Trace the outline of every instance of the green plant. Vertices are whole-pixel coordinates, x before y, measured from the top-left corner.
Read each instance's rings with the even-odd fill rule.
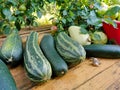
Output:
[[[30,26],[28,25],[36,26],[37,24],[34,20],[37,18],[41,18],[42,14],[42,13],[41,9],[42,10],[44,5],[46,2],[50,3],[54,1],[55,0],[0,0],[0,28],[1,32],[6,34],[10,33],[11,30],[15,28],[19,30],[22,28],[20,27]],[[36,15],[32,14],[35,13],[36,13]]]
[[[96,4],[97,6],[96,1],[97,0],[70,0],[72,1],[67,0],[63,0],[59,1],[58,0],[56,1],[56,5],[58,5],[59,14],[58,12],[57,16],[55,13],[57,19],[56,20],[56,24],[60,30],[63,30],[72,25],[81,25],[85,27],[86,28],[91,27],[88,29],[99,28],[101,25],[101,20],[98,16],[97,18],[96,11],[97,8],[93,5]]]
[[[104,21],[111,24],[115,27],[116,27],[116,25],[113,19],[113,18],[110,17],[108,13],[108,17],[105,17],[107,11],[109,7],[109,5],[113,5],[116,4],[112,1],[114,0],[70,0],[72,1],[66,0],[56,0],[56,3],[55,1],[57,8],[57,10],[60,12],[56,14],[55,12],[54,16],[55,14],[55,19],[53,23],[57,24],[58,30],[64,30],[68,29],[69,26],[74,25],[81,26],[79,25],[83,26],[83,28],[87,29],[88,31],[103,30],[101,29],[102,27],[102,22]],[[114,15],[114,13],[110,13],[113,15]],[[118,12],[115,9],[116,13]]]

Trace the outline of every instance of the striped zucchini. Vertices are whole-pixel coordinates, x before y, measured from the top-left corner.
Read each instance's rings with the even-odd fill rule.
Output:
[[[39,46],[38,41],[38,33],[33,31],[34,32],[31,32],[27,39],[26,44],[24,55],[24,59],[25,69],[27,73],[28,78],[34,82],[44,82],[50,79],[52,74],[52,71],[51,66],[47,59],[46,58],[43,54]]]
[[[69,67],[73,66],[83,61],[83,59],[84,61],[86,57],[86,53],[82,45],[81,45],[77,42],[71,38],[64,32],[60,32],[56,37],[56,48],[59,53],[64,59],[67,63],[68,63]]]
[[[17,65],[20,61],[22,57],[23,50],[22,45],[22,41],[20,36],[17,30],[13,30],[7,37],[3,43],[1,47],[0,54],[1,59],[5,62],[13,66]]]
[[[55,76],[61,76],[65,74],[66,74],[67,70],[68,72],[68,67],[66,63],[58,53],[55,48],[54,42],[54,38],[49,34],[45,34],[47,35],[44,35],[41,41],[40,46],[43,52],[49,61],[52,67],[54,77]]]

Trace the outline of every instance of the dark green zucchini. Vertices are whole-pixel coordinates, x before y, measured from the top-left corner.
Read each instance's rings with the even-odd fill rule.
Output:
[[[94,44],[90,44],[92,45],[88,45],[84,46],[84,48],[86,51],[87,57],[93,57],[106,58],[112,58],[110,59],[120,58],[120,46],[118,45],[104,45]]]
[[[44,35],[41,41],[40,46],[44,54],[47,58],[51,65],[53,70],[53,75],[56,76],[61,76],[65,74],[68,70],[68,67],[66,63],[62,58],[57,52],[55,48],[54,38],[49,34],[45,34],[47,35]]]
[[[17,30],[13,30],[6,38],[1,47],[0,52],[0,56],[3,61],[8,64],[12,66],[16,66],[21,60],[23,51],[22,49],[23,49],[22,45],[22,41],[20,36]]]
[[[8,68],[5,63],[1,60],[0,61],[0,90],[17,90],[16,84],[15,81],[12,76]]]

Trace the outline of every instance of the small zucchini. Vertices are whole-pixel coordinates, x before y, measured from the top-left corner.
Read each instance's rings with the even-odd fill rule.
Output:
[[[68,67],[66,63],[62,58],[57,52],[55,48],[54,38],[49,34],[45,34],[47,35],[44,35],[41,41],[40,46],[44,54],[50,63],[52,67],[53,71],[53,75],[57,76],[61,76],[65,74],[68,70]]]

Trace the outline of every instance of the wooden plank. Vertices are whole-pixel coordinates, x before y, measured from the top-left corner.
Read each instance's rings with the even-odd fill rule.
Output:
[[[26,34],[27,32],[27,34],[31,32],[31,31],[42,32],[50,31],[51,30],[51,26],[53,25],[45,25],[47,26],[34,27],[22,28],[24,29],[20,30],[19,34],[22,35]]]
[[[27,34],[31,32],[32,31],[42,32],[51,30],[51,26],[53,25],[44,25],[46,26],[34,27],[30,27],[22,28],[19,32],[20,35],[26,34],[27,32]],[[0,35],[0,39],[5,38],[7,37],[4,35]]]
[[[83,85],[94,77],[98,75],[104,71],[104,70],[108,71],[106,70],[111,67],[115,64],[118,63],[119,60],[114,60],[100,59],[100,60],[102,64],[98,67],[94,67],[89,63],[91,63],[90,60],[87,60],[75,67],[70,69],[67,74],[62,77],[53,79],[46,83],[45,84],[36,86],[31,89],[34,90],[74,90],[78,88],[80,89],[77,90],[85,90],[78,87]],[[109,74],[108,72],[108,74],[106,73],[107,78],[112,77]],[[96,83],[99,87],[99,83],[103,83],[101,82],[96,82]],[[87,90],[94,90],[92,89],[85,89]],[[99,90],[101,89],[97,89],[95,90]],[[102,78],[103,76],[105,80],[105,78],[103,75]],[[88,86],[86,85],[85,85],[86,87]]]
[[[115,81],[114,79],[113,82],[110,86],[109,84],[109,87],[105,90],[120,90],[120,77],[119,79]]]
[[[16,68],[10,69],[11,72],[13,77],[15,80],[17,86],[19,90],[28,90],[32,87],[33,87],[35,83],[32,82],[27,78],[26,73],[24,69],[24,66],[22,65],[17,66]]]
[[[120,62],[116,62],[116,63],[112,65],[106,69],[105,69],[100,73],[99,73],[90,79],[85,83],[83,85],[79,85],[75,90],[120,90]]]

